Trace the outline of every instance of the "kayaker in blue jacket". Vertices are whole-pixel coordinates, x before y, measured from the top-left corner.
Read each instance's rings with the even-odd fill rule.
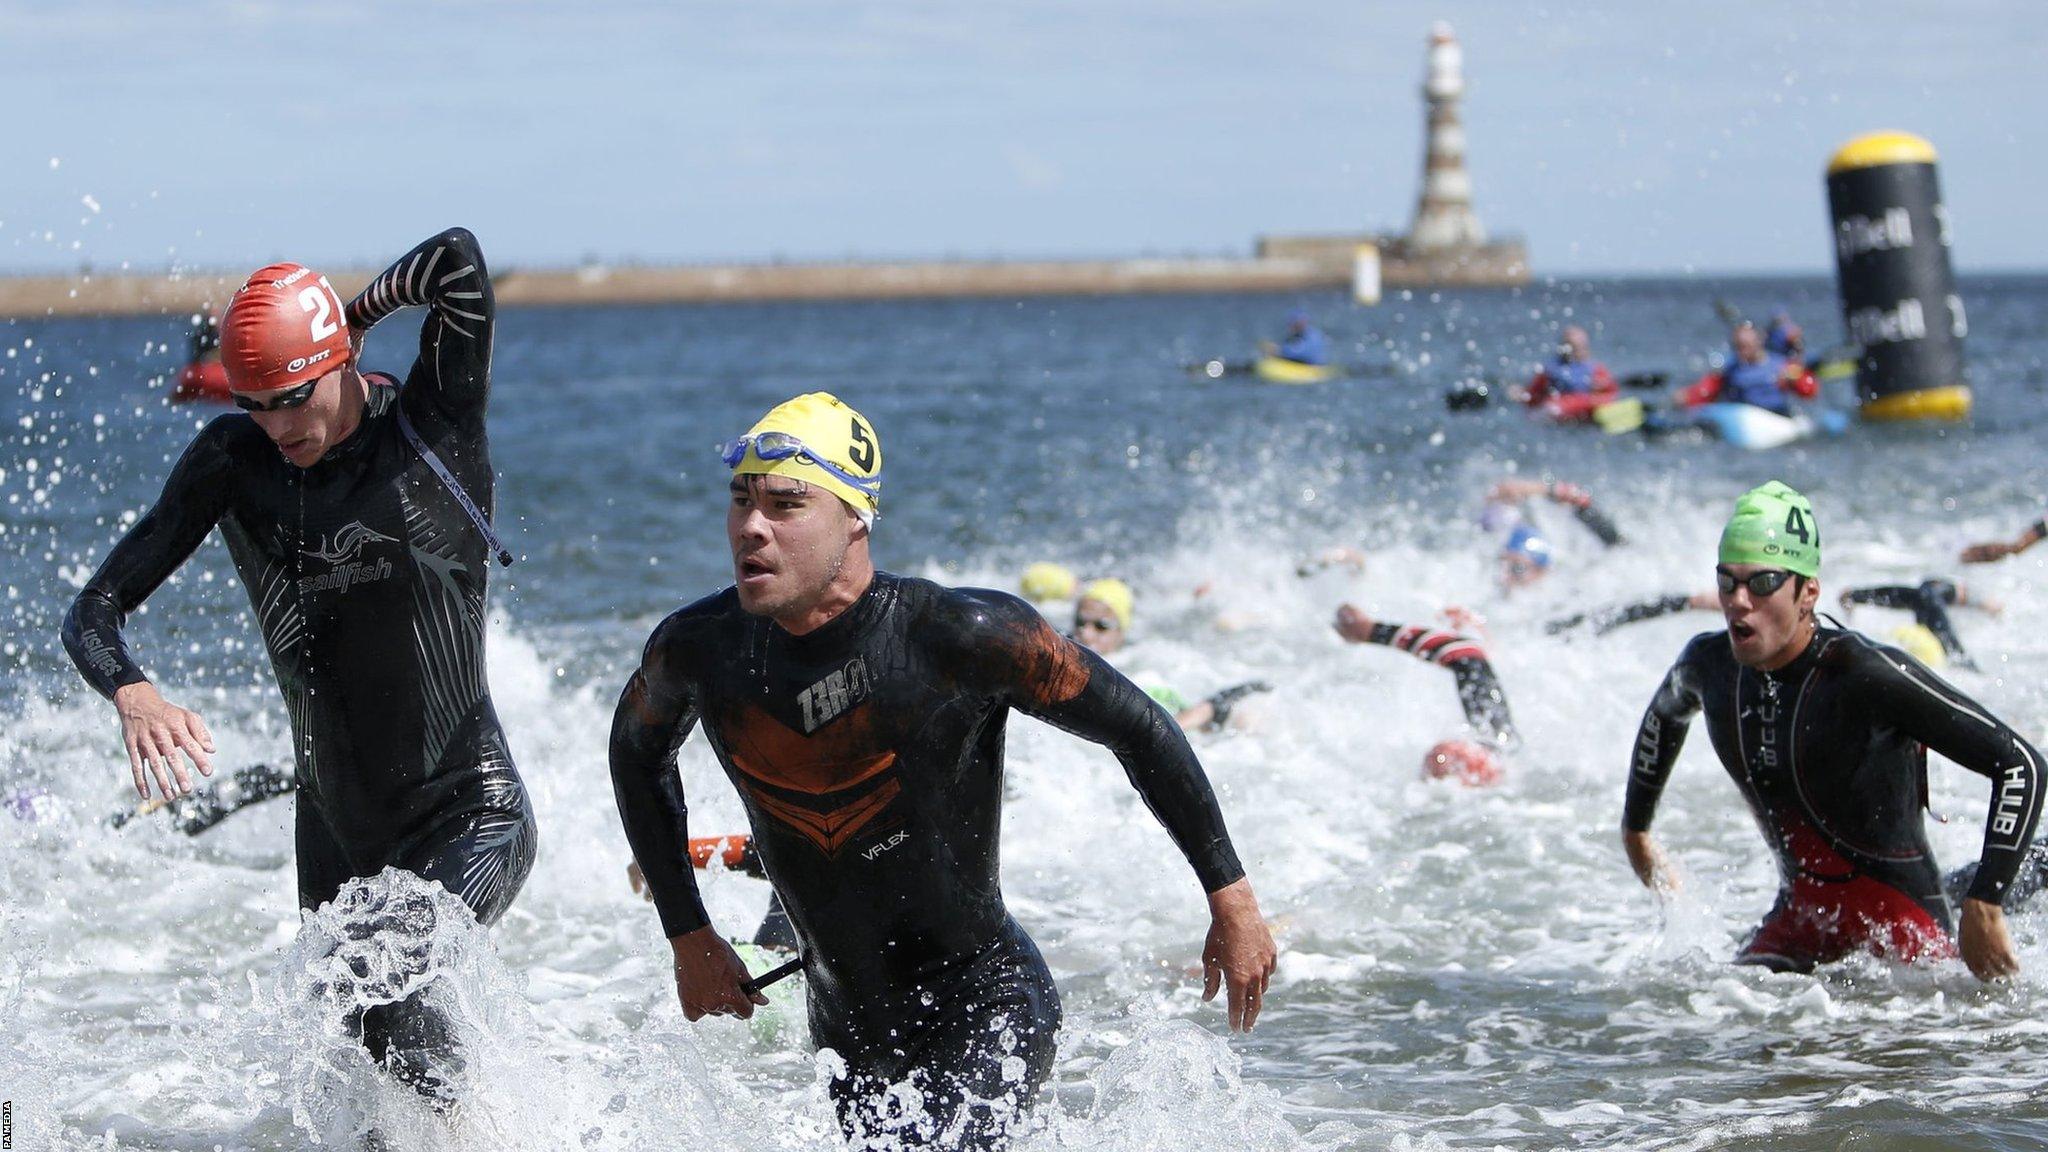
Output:
[[[1328,339],[1322,331],[1315,327],[1305,312],[1295,311],[1288,316],[1288,335],[1271,353],[1279,358],[1303,364],[1320,366],[1329,364]]]
[[[1704,377],[1679,396],[1682,404],[1689,408],[1709,403],[1747,403],[1779,415],[1790,415],[1792,393],[1811,400],[1817,393],[1817,386],[1802,366],[1767,351],[1764,336],[1754,325],[1744,323],[1735,328],[1731,338],[1732,356],[1720,371]]]

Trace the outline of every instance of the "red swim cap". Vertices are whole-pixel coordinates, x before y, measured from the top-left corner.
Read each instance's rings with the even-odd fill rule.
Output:
[[[1504,773],[1504,768],[1493,749],[1476,741],[1457,739],[1439,742],[1425,754],[1422,767],[1424,777],[1430,779],[1453,779],[1468,787],[1486,787],[1499,783]]]
[[[231,391],[260,392],[305,383],[350,362],[349,330],[342,301],[325,277],[295,263],[278,263],[254,272],[231,300],[220,325],[222,361]]]

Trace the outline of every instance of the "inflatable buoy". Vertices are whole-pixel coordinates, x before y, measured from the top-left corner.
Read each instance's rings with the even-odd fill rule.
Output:
[[[1465,739],[1444,740],[1430,748],[1423,759],[1422,771],[1425,778],[1454,780],[1468,787],[1487,787],[1499,783],[1505,772],[1497,754],[1485,744]]]

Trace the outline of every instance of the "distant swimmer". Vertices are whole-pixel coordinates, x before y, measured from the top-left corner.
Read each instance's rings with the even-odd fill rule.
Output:
[[[1574,517],[1609,548],[1626,542],[1613,521],[1597,507],[1587,490],[1568,483],[1519,479],[1501,480],[1488,491],[1479,519],[1481,529],[1500,538],[1501,543],[1496,553],[1497,581],[1504,591],[1533,584],[1548,574],[1554,560],[1552,545],[1531,512],[1532,501],[1542,499],[1571,509]]]
[[[225,779],[215,781],[169,801],[157,797],[113,813],[104,821],[109,828],[119,829],[146,818],[161,817],[171,829],[185,836],[198,836],[222,824],[231,814],[293,792],[297,785],[290,773],[260,762],[237,770]],[[29,823],[43,823],[55,818],[62,805],[48,789],[34,786],[11,789],[0,800],[0,808]]]
[[[1103,577],[1082,587],[1076,604],[1071,638],[1106,659],[1124,649],[1134,614],[1135,594],[1123,580]],[[1184,730],[1220,731],[1230,723],[1237,704],[1250,695],[1268,692],[1272,686],[1261,679],[1232,685],[1192,703],[1171,685],[1140,683],[1145,692],[1170,712]]]
[[[1502,774],[1500,755],[1518,748],[1521,741],[1513,721],[1506,696],[1480,642],[1466,635],[1444,629],[1374,621],[1354,605],[1345,604],[1335,613],[1334,628],[1346,642],[1387,646],[1447,669],[1453,674],[1461,707],[1478,747],[1452,752],[1440,743],[1425,760],[1424,771],[1433,776],[1453,776],[1472,786],[1496,783]]]
[[[1621,626],[1659,618],[1686,611],[1716,611],[1720,605],[1718,593],[1675,593],[1597,610],[1579,612],[1546,622],[1545,634],[1557,635],[1590,623],[1595,634],[1603,635]]]
[[[444,885],[486,925],[503,915],[532,867],[534,818],[487,688],[483,650],[488,569],[497,546],[488,522],[495,482],[485,425],[495,314],[490,278],[475,236],[457,228],[432,237],[402,257],[345,306],[326,279],[298,264],[259,269],[235,294],[222,321],[222,353],[237,411],[208,422],[175,466],[156,505],[122,537],[76,599],[63,625],[63,641],[84,679],[117,706],[137,792],[173,800],[193,789],[181,756],[205,775],[215,743],[198,714],[164,700],[131,653],[123,629],[126,620],[218,527],[250,599],[288,714],[295,748],[297,898],[303,911],[328,903],[348,881],[394,867]],[[414,994],[349,1021],[371,1055],[398,1078],[443,1103],[460,1064],[441,1016]],[[359,370],[359,341],[372,326],[408,305],[428,309],[406,384]]]
[[[1941,578],[1930,578],[1915,586],[1880,586],[1851,589],[1842,593],[1839,602],[1845,613],[1862,604],[1911,611],[1916,625],[1932,635],[1939,645],[1938,654],[1962,668],[1975,671],[1978,667],[1964,648],[1947,611],[1947,607],[1971,607],[1994,616],[2001,614],[2002,604],[1981,594],[1973,598],[1962,585]]]
[[[1544,407],[1560,420],[1589,420],[1594,409],[1619,397],[1619,385],[1605,365],[1592,357],[1589,334],[1581,326],[1571,325],[1561,330],[1558,350],[1553,359],[1539,368],[1518,397],[1530,407]]]
[[[1288,315],[1286,336],[1279,344],[1264,343],[1263,347],[1271,356],[1301,364],[1323,366],[1330,362],[1329,339],[1312,321],[1306,311],[1296,310]]]
[[[1726,364],[1717,372],[1705,376],[1681,393],[1678,400],[1687,408],[1713,403],[1749,404],[1779,415],[1791,415],[1791,398],[1813,399],[1818,393],[1818,384],[1802,364],[1766,350],[1763,335],[1752,324],[1744,323],[1734,328],[1731,338],[1731,354]]]
[[[1964,549],[1960,557],[1963,563],[1984,563],[1995,562],[2028,550],[2043,539],[2048,537],[2048,517],[2036,521],[2013,541],[1994,541],[1972,545]]]
[[[1901,651],[1816,621],[1822,532],[1806,497],[1774,481],[1741,496],[1720,540],[1716,576],[1726,628],[1691,640],[1656,693],[1637,734],[1623,817],[1623,843],[1636,876],[1653,889],[1671,885],[1669,867],[1648,829],[1692,719],[1703,712],[1715,752],[1758,819],[1781,873],[1777,902],[1736,958],[1741,963],[1801,972],[1864,951],[1908,961],[1955,956],[1952,906],[1923,829],[1927,748],[1993,781],[1981,859],[1961,902],[1960,955],[1975,975],[1987,980],[2019,971],[2003,908],[2026,861],[2044,795],[2040,754],[2012,729]]]
[[[1198,877],[1213,915],[1203,959],[1208,995],[1227,984],[1232,1027],[1249,1028],[1259,1014],[1274,965],[1274,946],[1198,759],[1165,712],[1094,653],[1058,635],[1027,602],[1002,592],[952,588],[874,570],[869,551],[885,462],[875,426],[832,395],[813,392],[778,406],[721,451],[731,475],[727,528],[736,584],[673,613],[656,628],[617,706],[610,743],[612,778],[623,823],[673,951],[677,995],[688,1020],[715,1013],[748,1016],[766,999],[742,989],[749,974],[706,914],[692,871],[685,795],[675,762],[678,746],[699,723],[744,804],[762,866],[781,898],[802,951],[812,1040],[845,1061],[829,1089],[847,1138],[857,1146],[1001,1148],[1051,1073],[1061,1007],[1048,967],[1003,902],[997,871],[1005,723],[1015,709],[1111,749]]]

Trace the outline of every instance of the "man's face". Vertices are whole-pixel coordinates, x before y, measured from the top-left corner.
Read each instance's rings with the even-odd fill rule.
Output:
[[[310,467],[341,439],[342,393],[354,376],[353,369],[346,365],[318,377],[308,399],[294,407],[249,411],[252,418],[277,447],[288,462],[301,469]],[[296,386],[253,393],[236,393],[260,403],[269,404],[291,396]]]
[[[1084,598],[1076,604],[1073,636],[1076,641],[1100,655],[1107,656],[1119,650],[1125,642],[1125,632],[1112,608],[1100,600]]]
[[[1753,363],[1761,359],[1764,351],[1762,334],[1749,324],[1736,329],[1733,338],[1733,345],[1738,356],[1745,362]]]
[[[856,532],[865,530],[841,499],[821,488],[782,476],[735,475],[730,485],[727,531],[734,564],[734,580],[744,611],[776,618],[804,611],[820,602],[839,575]]]
[[[1719,601],[1737,662],[1750,667],[1775,668],[1797,656],[1820,593],[1817,579],[1802,580],[1765,565],[1737,564],[1716,566]],[[1759,595],[1748,583],[1760,573],[1779,573],[1786,577],[1781,585],[1767,595]]]
[[[1561,335],[1561,349],[1568,358],[1574,361],[1583,361],[1590,358],[1590,341],[1587,332],[1582,328],[1571,326],[1564,329]]]

